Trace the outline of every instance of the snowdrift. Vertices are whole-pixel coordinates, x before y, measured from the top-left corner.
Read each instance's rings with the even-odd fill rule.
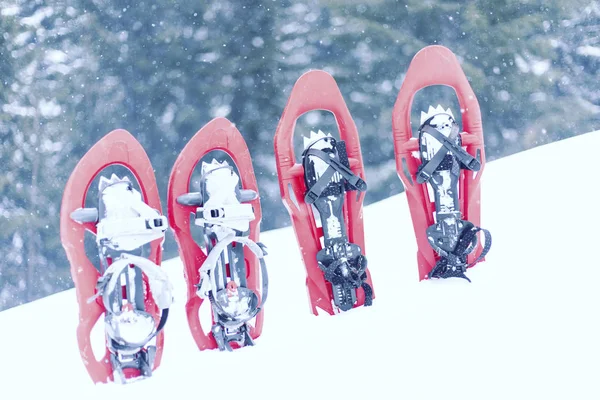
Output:
[[[487,260],[467,272],[473,284],[460,279],[419,282],[416,264],[416,246],[405,196],[397,195],[365,208],[366,251],[377,297],[372,307],[356,309],[336,316],[312,316],[309,311],[300,254],[291,227],[263,233],[261,239],[269,248],[268,264],[270,279],[269,300],[265,307],[265,327],[255,346],[228,353],[214,351],[198,352],[190,334],[184,312],[185,288],[181,263],[176,258],[162,263],[175,285],[176,298],[165,332],[165,347],[162,364],[152,378],[127,385],[93,385],[82,364],[76,343],[77,307],[73,289],[0,313],[0,392],[3,399],[59,398],[64,399],[181,399],[185,398],[306,399],[599,399],[600,387],[596,384],[600,370],[600,327],[598,320],[600,265],[593,251],[598,243],[600,215],[595,213],[591,186],[600,139],[600,132],[593,132],[530,150],[489,163],[482,179],[482,226],[492,232],[494,243]]]

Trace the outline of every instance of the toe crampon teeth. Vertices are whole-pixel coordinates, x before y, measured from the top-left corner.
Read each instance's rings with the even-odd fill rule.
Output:
[[[438,104],[438,106],[434,108],[434,107],[430,105],[427,112],[422,111],[421,113],[420,124],[422,124],[428,119],[436,115],[441,114],[446,114],[450,115],[453,119],[455,119],[453,114],[450,108],[444,110],[442,106]]]
[[[307,148],[312,144],[318,140],[328,137],[332,137],[331,133],[329,133],[325,134],[324,132],[319,129],[318,132],[310,131],[310,136],[308,137],[304,136],[303,139],[304,148],[306,149]]]

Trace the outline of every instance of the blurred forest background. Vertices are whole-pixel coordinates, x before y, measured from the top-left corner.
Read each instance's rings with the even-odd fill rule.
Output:
[[[72,287],[69,266],[59,239],[59,211],[64,185],[79,159],[95,142],[114,128],[128,129],[145,147],[156,171],[164,210],[168,177],[176,156],[194,133],[215,116],[225,116],[237,125],[249,145],[258,179],[263,208],[263,230],[290,225],[289,217],[280,200],[273,150],[273,135],[291,88],[298,76],[311,69],[325,69],[336,78],[359,130],[369,187],[366,204],[403,191],[395,170],[391,129],[391,111],[409,63],[416,52],[426,45],[441,44],[450,48],[459,58],[482,107],[487,156],[490,160],[600,127],[600,2],[589,0],[419,0],[397,1],[313,0],[297,1],[213,0],[201,1],[183,0],[0,0],[0,255],[0,311]],[[456,105],[452,89],[427,89],[419,92],[412,110],[414,115],[431,104]],[[308,134],[308,129],[335,130],[331,117],[313,113],[300,121],[295,135]],[[165,259],[178,255],[170,232],[165,245]]]

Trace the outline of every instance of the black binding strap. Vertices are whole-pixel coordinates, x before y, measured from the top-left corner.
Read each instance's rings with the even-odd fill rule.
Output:
[[[365,296],[364,306],[370,306],[372,305],[372,301],[373,291],[370,285],[365,282],[363,282],[361,286],[363,289]]]
[[[158,334],[164,327],[167,321],[169,310],[168,308],[164,309],[163,309],[161,313],[161,317],[159,323],[157,327],[156,334]]]
[[[458,277],[463,278],[471,282],[469,278],[465,275],[466,270],[481,261],[489,251],[491,247],[492,241],[491,233],[485,229],[473,226],[472,228],[465,231],[459,239],[454,251],[450,252],[444,251],[437,246],[433,245],[434,249],[440,253],[441,257],[432,270],[428,275],[428,279],[435,278],[443,278]],[[465,264],[464,259],[472,250],[475,245],[476,236],[479,231],[484,232],[485,243],[482,252],[473,262],[468,265]]]
[[[429,162],[425,163],[417,175],[417,183],[423,183],[429,180],[435,171],[443,161],[447,151],[450,151],[458,160],[466,168],[473,171],[479,171],[481,167],[481,162],[464,150],[461,146],[457,145],[454,141],[458,135],[458,125],[453,125],[452,131],[450,137],[446,137],[435,128],[428,125],[422,126],[422,132],[428,133],[443,145]]]
[[[305,156],[313,156],[317,157],[328,164],[328,168],[308,191],[305,196],[305,202],[308,204],[312,204],[319,198],[330,182],[335,172],[339,172],[347,182],[351,189],[363,192],[367,190],[367,185],[365,181],[353,173],[349,168],[342,164],[337,157],[333,158],[329,155],[335,153],[328,153],[321,150],[309,148],[305,153]]]
[[[344,286],[347,281],[354,288],[362,288],[364,292],[365,296],[364,306],[371,306],[373,291],[370,285],[366,282],[367,276],[366,272],[367,262],[365,255],[360,255],[353,261],[358,267],[354,272],[351,268],[348,276],[344,276],[339,268],[341,266],[345,263],[349,263],[349,260],[334,260],[326,266],[321,262],[317,262],[324,274],[325,279],[334,285]]]

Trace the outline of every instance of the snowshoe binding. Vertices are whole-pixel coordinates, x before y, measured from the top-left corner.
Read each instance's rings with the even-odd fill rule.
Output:
[[[350,170],[346,148],[344,141],[336,141],[330,134],[326,135],[321,131],[317,133],[311,131],[311,138],[304,138],[305,149],[302,155],[307,191],[304,201],[317,210],[313,213],[320,217],[323,234],[324,246],[316,255],[319,267],[323,272],[326,280],[332,284],[334,304],[343,312],[352,308],[356,301],[356,288],[363,288],[365,295],[365,306],[372,305],[372,288],[367,282],[367,261],[359,246],[349,242],[343,214],[343,208],[346,192],[356,191],[365,192],[367,188],[366,182]]]
[[[332,315],[358,307],[371,305],[375,295],[365,253],[364,228],[362,217],[362,205],[367,188],[358,132],[334,78],[323,70],[313,70],[302,75],[293,87],[275,133],[274,144],[281,195],[284,204],[289,212],[306,270],[306,283],[311,311],[316,316],[322,311]],[[330,111],[335,117],[338,127],[340,139],[335,139],[320,132],[306,139],[300,164],[296,160],[293,137],[297,118],[312,110]]]
[[[233,124],[224,118],[217,118],[206,125],[188,143],[176,161],[169,184],[169,211],[170,219],[184,264],[188,289],[187,315],[192,334],[200,350],[217,348],[223,352],[246,346],[252,346],[262,330],[263,309],[268,293],[268,277],[265,262],[266,248],[258,240],[261,215],[260,201],[249,152],[242,137]],[[212,321],[211,329],[203,329],[199,316],[200,306],[206,299],[210,302]],[[190,191],[191,174],[198,163],[200,168],[199,186]],[[202,236],[197,243],[192,236],[190,225],[190,213],[194,225],[201,227]]]
[[[485,164],[485,157],[481,116],[478,101],[455,55],[447,47],[432,45],[420,50],[414,57],[408,69],[393,110],[392,117],[396,168],[405,188],[418,248],[417,256],[420,279],[458,277],[467,279],[464,271],[482,261],[492,245],[489,231],[479,228],[481,216],[480,197],[480,181]],[[442,85],[454,88],[459,101],[464,132],[461,131],[451,111],[440,107],[430,107],[427,113],[422,113],[417,137],[413,137],[411,122],[411,108],[414,95],[424,87]]]
[[[478,172],[481,168],[481,162],[462,149],[459,128],[450,109],[444,110],[439,104],[437,108],[430,107],[427,113],[422,112],[419,132],[419,152],[421,156],[421,164],[417,171],[416,181],[420,184],[427,183],[431,186],[435,199],[435,208],[436,222],[427,228],[427,237],[431,245],[440,257],[427,278],[442,278],[459,277],[471,281],[465,274],[466,270],[481,260],[491,248],[491,235],[489,231],[475,226],[471,222],[462,220],[459,201],[459,180],[462,169]],[[485,242],[483,250],[473,262],[467,264],[467,256],[477,248],[479,231],[484,232]]]
[[[188,206],[196,206],[194,223],[203,228],[205,245],[207,256],[199,270],[200,280],[197,294],[203,299],[209,299],[212,307],[214,323],[211,330],[220,350],[233,351],[230,343],[235,342],[243,346],[254,345],[247,323],[259,313],[267,297],[268,287],[268,279],[264,257],[266,247],[260,243],[256,243],[249,239],[250,222],[255,219],[253,208],[249,202],[258,199],[257,191],[239,188],[240,178],[227,161],[219,162],[214,159],[210,163],[202,162],[202,176],[200,180],[200,192],[188,193],[178,197],[178,203]],[[249,248],[259,260],[263,285],[261,298],[252,290],[248,288],[244,255],[244,247]]]
[[[67,186],[61,217],[61,236],[71,262],[79,301],[82,324],[77,331],[81,350],[87,367],[96,383],[110,380],[124,384],[142,378],[150,377],[162,352],[163,337],[158,337],[166,323],[169,309],[172,302],[172,288],[167,275],[157,264],[160,260],[160,248],[169,223],[158,209],[148,204],[127,176],[121,178],[114,173],[108,179],[100,173],[98,207],[89,208],[75,207],[71,200],[79,198],[80,206],[85,199],[86,182],[72,179],[88,174],[92,178],[96,175],[91,164],[96,160],[100,160],[99,169],[127,158],[118,147],[124,143],[130,147],[126,153],[139,156],[138,163],[145,164],[145,171],[152,171],[147,158],[142,158],[143,151],[135,139],[124,131],[116,131],[103,139],[100,147],[94,147],[82,160],[74,172]],[[107,352],[104,360],[99,364],[89,353],[90,322],[95,322],[102,312],[104,314],[105,336]],[[82,226],[95,233],[100,265],[96,269],[86,257],[82,239],[77,243],[73,238],[83,236]],[[147,184],[156,185],[153,174],[142,183],[142,191],[146,192]],[[158,193],[151,193],[154,205],[160,207]],[[111,155],[100,151],[112,148],[117,151]],[[102,154],[109,157],[103,165]],[[136,166],[128,165],[134,173]],[[148,259],[144,256],[150,246]]]

